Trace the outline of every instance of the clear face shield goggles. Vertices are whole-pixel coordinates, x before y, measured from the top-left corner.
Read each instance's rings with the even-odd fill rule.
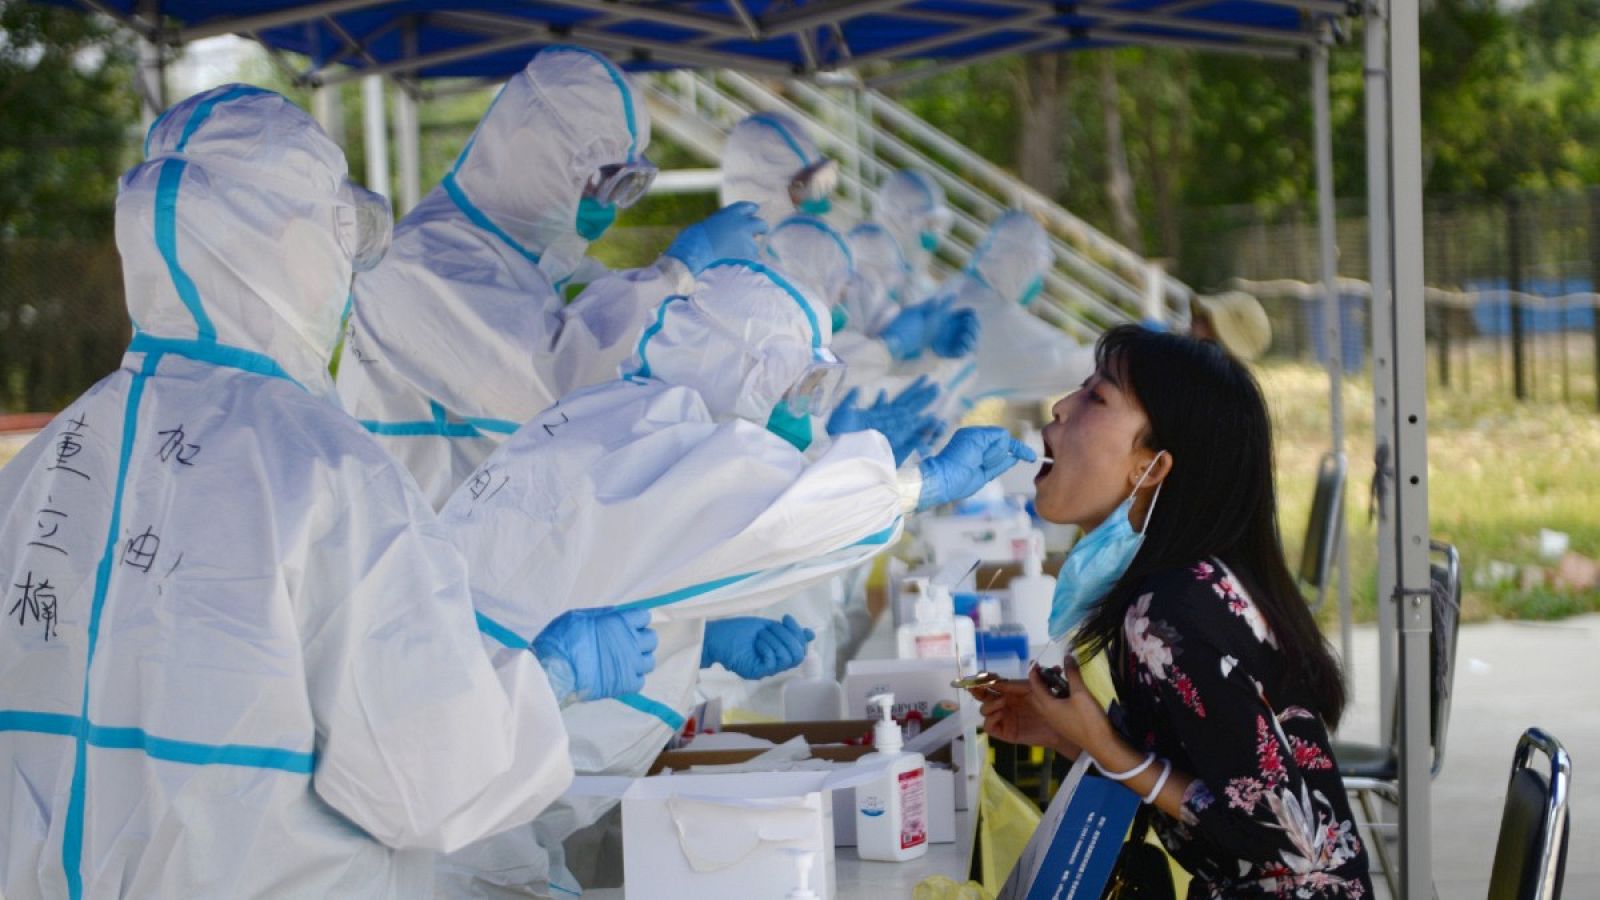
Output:
[[[826,158],[795,173],[789,184],[789,195],[796,208],[803,208],[814,205],[830,198],[838,183],[838,165],[834,160]]]
[[[814,348],[811,362],[794,384],[784,393],[783,400],[792,414],[798,416],[825,416],[831,412],[838,399],[845,380],[846,365],[828,348]]]
[[[634,160],[626,163],[604,165],[600,167],[585,186],[584,195],[603,205],[613,205],[620,208],[630,207],[644,197],[655,179],[658,171],[655,165],[643,155]]]
[[[335,209],[336,231],[341,248],[349,257],[356,272],[369,271],[377,265],[389,248],[393,233],[393,216],[389,201],[382,196],[347,180],[340,188]]]

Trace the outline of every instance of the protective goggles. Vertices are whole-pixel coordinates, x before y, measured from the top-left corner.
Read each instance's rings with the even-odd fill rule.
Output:
[[[369,271],[379,263],[389,248],[393,233],[393,216],[389,201],[382,196],[346,180],[341,186],[335,208],[335,228],[341,248],[351,260],[354,270],[358,272]]]
[[[805,203],[819,201],[830,197],[838,183],[838,165],[834,160],[825,158],[795,173],[789,184],[789,193],[791,201],[798,207]]]
[[[807,368],[784,395],[783,399],[792,413],[797,416],[813,415],[822,416],[830,413],[838,398],[845,379],[846,366],[830,349],[817,348],[812,350],[812,359]]]
[[[626,208],[634,204],[644,196],[655,179],[658,169],[646,158],[641,156],[627,163],[602,165],[590,179],[584,190],[585,195],[603,204]]]

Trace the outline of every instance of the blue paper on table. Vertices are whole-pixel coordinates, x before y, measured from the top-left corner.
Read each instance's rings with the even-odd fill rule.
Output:
[[[1097,900],[1102,895],[1139,805],[1139,798],[1124,787],[1107,779],[1086,774],[1088,762],[1086,754],[1073,766],[1002,889],[998,900]]]

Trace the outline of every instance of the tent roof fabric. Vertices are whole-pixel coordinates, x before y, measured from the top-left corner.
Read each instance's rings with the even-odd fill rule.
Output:
[[[365,74],[390,74],[413,79],[456,77],[504,79],[520,69],[537,47],[555,43],[581,44],[605,52],[631,70],[647,71],[685,67],[723,67],[776,76],[793,76],[856,67],[873,62],[925,60],[948,66],[1018,52],[1048,52],[1130,45],[1163,45],[1292,57],[1314,44],[1321,19],[1356,14],[1358,5],[1350,0],[1120,0],[1056,3],[1015,0],[555,0],[470,0],[446,4],[413,0],[55,0],[109,14],[166,43],[181,43],[218,34],[239,33],[311,60],[299,80],[325,84]]]

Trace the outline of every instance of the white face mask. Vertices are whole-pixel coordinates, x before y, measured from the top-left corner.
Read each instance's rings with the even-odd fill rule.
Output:
[[[1134,532],[1129,516],[1134,498],[1165,451],[1163,449],[1146,467],[1134,489],[1106,520],[1079,540],[1070,550],[1059,572],[1049,620],[1049,636],[1058,641],[1079,624],[1093,605],[1106,595],[1127,570],[1141,548],[1160,493],[1158,485],[1141,530]]]

